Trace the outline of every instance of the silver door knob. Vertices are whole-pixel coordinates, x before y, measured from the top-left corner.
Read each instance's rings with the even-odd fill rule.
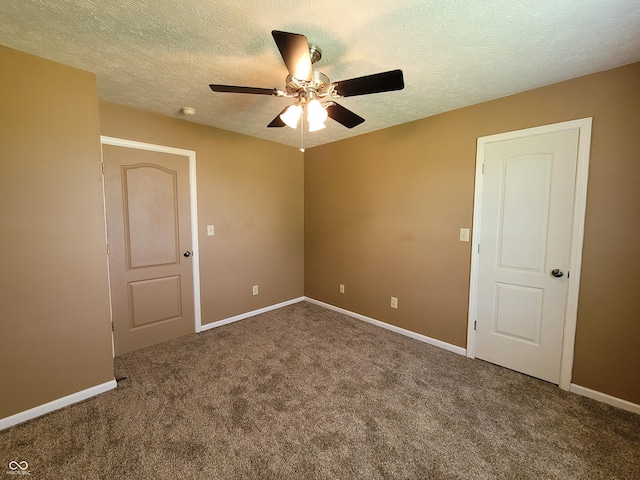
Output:
[[[554,277],[559,278],[563,276],[564,274],[565,273],[561,270],[559,269],[555,269],[551,271],[551,275]]]
[[[183,255],[185,256],[183,257],[189,257],[193,254],[192,253],[191,251],[185,251]]]

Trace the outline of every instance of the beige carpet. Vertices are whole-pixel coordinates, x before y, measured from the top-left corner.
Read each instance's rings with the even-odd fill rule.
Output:
[[[5,471],[10,461],[27,461],[33,479],[535,479],[640,479],[640,416],[563,391],[552,385],[481,361],[471,360],[304,302],[196,335],[192,335],[116,358],[116,375],[126,377],[114,391],[0,432],[0,460]]]

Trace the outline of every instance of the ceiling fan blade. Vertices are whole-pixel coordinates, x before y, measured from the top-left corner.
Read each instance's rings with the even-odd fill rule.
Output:
[[[303,35],[273,30],[272,35],[280,52],[286,66],[291,76],[300,80],[304,80],[309,81],[313,80],[313,70],[307,38]]]
[[[342,97],[346,97],[392,91],[404,89],[403,73],[400,69],[390,71],[346,80],[337,82],[334,82],[333,86],[337,94]]]
[[[275,117],[267,127],[273,128],[274,127],[283,127],[287,124],[279,117],[290,107],[288,106],[287,106]]]
[[[266,88],[249,87],[239,86],[234,86],[214,84],[209,84],[210,88],[215,92],[241,93],[246,94],[255,94],[275,96],[281,96],[278,89],[274,88],[270,89]]]
[[[326,108],[328,116],[334,120],[348,128],[352,128],[364,122],[366,120],[348,109],[334,102]]]

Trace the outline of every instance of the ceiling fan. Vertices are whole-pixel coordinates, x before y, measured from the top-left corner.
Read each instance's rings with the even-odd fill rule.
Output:
[[[313,69],[313,64],[319,61],[322,55],[320,48],[308,42],[304,35],[273,30],[272,35],[280,52],[289,73],[284,90],[264,88],[210,84],[210,88],[215,92],[223,92],[266,95],[295,98],[295,103],[288,106],[268,124],[268,127],[283,127],[287,125],[296,129],[300,118],[304,122],[304,112],[306,111],[310,132],[325,128],[324,121],[329,117],[348,128],[353,128],[366,120],[333,100],[339,98],[399,90],[404,88],[403,72],[399,69],[336,82],[332,83],[326,75]]]

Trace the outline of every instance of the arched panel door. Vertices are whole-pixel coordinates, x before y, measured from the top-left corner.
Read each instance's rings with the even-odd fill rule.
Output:
[[[186,156],[104,144],[102,149],[105,168],[105,189],[110,278],[115,354],[118,355],[172,339],[195,331],[192,243],[190,225],[189,180],[189,162]]]

